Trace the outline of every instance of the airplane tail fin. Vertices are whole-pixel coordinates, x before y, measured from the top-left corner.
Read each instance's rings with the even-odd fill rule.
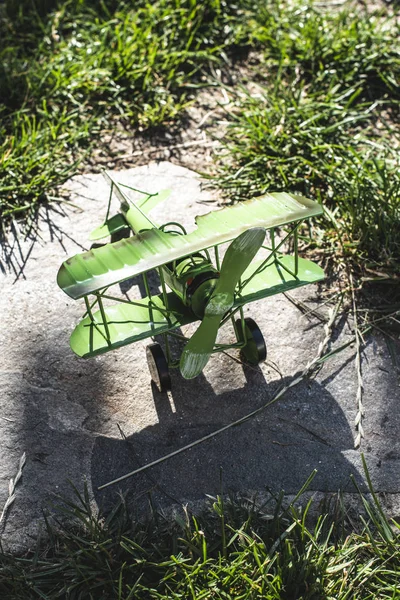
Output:
[[[154,208],[159,204],[167,200],[173,190],[167,189],[160,191],[153,195],[145,196],[136,202],[136,206],[138,206],[146,215]]]
[[[124,216],[121,214],[117,214],[107,219],[103,224],[92,231],[89,237],[89,241],[97,241],[108,237],[127,227],[130,222],[127,212],[124,211]],[[128,212],[134,212],[136,207],[141,214],[144,220],[151,210],[169,197],[171,193],[171,189],[165,189],[153,194],[148,194],[144,193],[142,197],[134,203],[130,200],[131,208]],[[105,171],[103,174],[106,180],[114,186],[115,192],[120,201],[126,203],[127,199],[126,195],[119,186],[113,179],[110,174]]]

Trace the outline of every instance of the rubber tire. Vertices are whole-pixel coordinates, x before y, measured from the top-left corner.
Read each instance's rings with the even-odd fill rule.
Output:
[[[146,354],[147,362],[151,377],[152,380],[160,392],[166,392],[171,390],[171,380],[167,361],[161,346],[157,342],[146,346]]]
[[[265,361],[267,356],[267,350],[265,340],[260,329],[254,320],[250,318],[245,318],[247,344],[241,349],[241,356],[244,361],[250,364],[255,365]],[[242,331],[241,320],[237,318],[236,322],[237,332],[238,330],[239,341],[243,341],[242,336]]]

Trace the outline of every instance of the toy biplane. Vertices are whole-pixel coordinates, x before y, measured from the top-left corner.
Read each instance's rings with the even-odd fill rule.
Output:
[[[325,276],[320,266],[298,256],[298,228],[303,220],[322,213],[320,204],[300,196],[284,193],[272,193],[217,210],[196,218],[197,229],[188,234],[178,222],[168,222],[158,227],[149,216],[151,210],[168,197],[169,191],[164,190],[156,194],[143,193],[135,203],[124,189],[138,190],[116,183],[109,173],[103,173],[111,186],[106,221],[89,235],[92,242],[111,237],[111,243],[95,244],[90,251],[78,254],[64,262],[58,273],[57,281],[62,290],[73,299],[84,298],[86,311],[70,338],[71,349],[80,357],[88,358],[146,338],[163,335],[165,352],[159,343],[153,343],[146,348],[147,359],[152,379],[162,392],[171,388],[169,368],[179,367],[183,378],[190,379],[200,374],[212,354],[234,348],[240,349],[243,359],[254,365],[266,359],[266,346],[261,331],[252,319],[244,317],[243,307],[249,302],[320,280]],[[123,282],[137,275],[142,275],[145,298],[133,300],[118,297],[108,290],[114,284]],[[236,341],[230,344],[216,343],[218,331],[227,321],[232,323]],[[186,344],[179,358],[172,358],[170,337],[182,339]],[[201,323],[189,340],[175,330],[196,321]],[[159,277],[159,293],[151,295],[148,274],[155,269]],[[114,193],[120,202],[120,212],[109,218],[110,204]],[[288,238],[292,239],[293,253],[285,256],[281,250]],[[220,245],[231,242],[222,258]],[[259,250],[265,256],[254,261]]]

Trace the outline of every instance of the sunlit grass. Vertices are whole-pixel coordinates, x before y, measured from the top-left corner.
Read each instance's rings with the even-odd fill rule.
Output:
[[[233,200],[246,199],[265,190],[299,191],[324,203],[330,213],[319,225],[318,245],[330,253],[338,251],[359,266],[394,274],[400,262],[400,208],[399,109],[400,95],[399,20],[395,8],[382,8],[370,14],[351,3],[329,10],[304,0],[236,0],[235,4],[224,0],[175,0],[137,1],[25,0],[16,4],[10,0],[0,10],[0,218],[4,226],[13,217],[25,219],[56,192],[58,186],[76,172],[93,147],[101,146],[104,134],[119,128],[133,135],[160,125],[168,128],[184,114],[189,102],[195,101],[197,88],[210,83],[212,66],[223,65],[228,70],[230,59],[252,50],[252,59],[246,69],[247,79],[225,89],[231,103],[227,108],[228,131],[222,142],[226,149],[218,163],[217,185]],[[213,86],[223,85],[213,79]]]
[[[400,163],[395,132],[389,128],[378,137],[374,133],[374,111],[384,110],[377,103],[373,111],[368,103],[353,105],[349,102],[353,89],[339,95],[335,89],[322,95],[311,94],[302,87],[284,84],[276,91],[266,88],[260,89],[258,94],[252,95],[245,91],[235,95],[229,118],[230,122],[224,142],[225,146],[218,184],[236,200],[245,199],[264,192],[278,190],[300,193],[320,201],[331,210],[333,220],[326,218],[322,225],[325,231],[324,243],[329,245],[331,237],[336,244],[343,244],[345,250],[372,264],[376,263],[394,270],[400,258],[400,232],[398,225],[400,214]]]
[[[380,12],[373,14],[361,13],[345,6],[338,11],[320,11],[307,2],[299,1],[289,4],[277,1],[268,3],[266,8],[253,17],[253,38],[260,47],[260,59],[249,82],[241,89],[229,90],[231,102],[227,109],[228,132],[223,141],[225,148],[220,162],[218,183],[235,201],[269,190],[297,191],[320,201],[329,209],[329,217],[320,223],[322,243],[331,253],[332,245],[359,263],[395,273],[400,264],[400,236],[398,224],[400,217],[400,134],[399,121],[400,81],[399,22],[396,16]]]
[[[8,2],[2,13],[0,24],[0,108],[2,119],[0,130],[0,146],[3,157],[0,167],[0,218],[29,212],[57,185],[76,172],[77,160],[82,160],[85,150],[93,144],[101,144],[101,131],[115,127],[116,118],[126,127],[141,130],[157,125],[169,125],[185,108],[192,92],[190,88],[200,70],[213,62],[224,60],[224,51],[240,41],[242,33],[229,25],[238,8],[228,6],[218,0],[207,0],[201,3],[194,0],[158,0],[154,3],[122,1],[85,2],[70,0],[65,2],[38,2],[38,10],[34,10],[35,3],[25,2],[16,7],[13,2]]]

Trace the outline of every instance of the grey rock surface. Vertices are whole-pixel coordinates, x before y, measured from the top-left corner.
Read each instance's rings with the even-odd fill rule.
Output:
[[[384,494],[391,513],[398,513],[400,485],[400,410],[399,377],[383,338],[370,336],[363,351],[362,362],[364,385],[364,438],[360,449],[354,449],[357,381],[352,344],[328,360],[314,378],[305,380],[256,417],[115,486],[99,491],[98,486],[201,438],[268,402],[282,385],[289,383],[316,354],[324,334],[322,322],[310,314],[306,316],[287,298],[281,295],[246,305],[246,313],[257,321],[268,342],[268,362],[256,368],[245,367],[225,354],[214,355],[201,376],[191,381],[184,381],[175,370],[172,374],[173,391],[162,395],[151,385],[145,357],[146,340],[94,359],[79,360],[69,348],[68,337],[84,311],[82,303],[72,301],[56,286],[56,275],[62,260],[89,247],[88,234],[104,217],[109,191],[101,175],[77,176],[69,184],[72,205],[64,204],[42,213],[38,237],[2,246],[1,262],[0,331],[0,508],[7,501],[9,478],[14,477],[23,451],[28,458],[16,491],[16,498],[5,520],[1,539],[5,548],[17,551],[34,545],[43,508],[50,508],[57,494],[71,496],[70,480],[80,489],[86,480],[93,499],[101,506],[111,505],[120,490],[131,492],[129,497],[138,511],[147,509],[150,492],[154,503],[162,507],[199,500],[221,492],[221,472],[224,491],[284,490],[289,494],[297,492],[314,468],[318,471],[309,489],[319,492],[354,491],[350,473],[365,490],[360,452],[364,452],[375,488]],[[219,208],[210,192],[202,190],[197,174],[166,162],[115,173],[116,180],[151,192],[172,187],[171,199],[151,213],[156,222],[178,221],[193,230],[195,216]],[[351,324],[344,318],[337,321],[332,341],[333,349],[353,338]],[[312,307],[318,307],[321,287],[310,286],[294,291],[291,295]],[[123,283],[118,292],[140,296],[139,281]],[[221,339],[231,340],[233,333],[227,328],[221,332]]]

